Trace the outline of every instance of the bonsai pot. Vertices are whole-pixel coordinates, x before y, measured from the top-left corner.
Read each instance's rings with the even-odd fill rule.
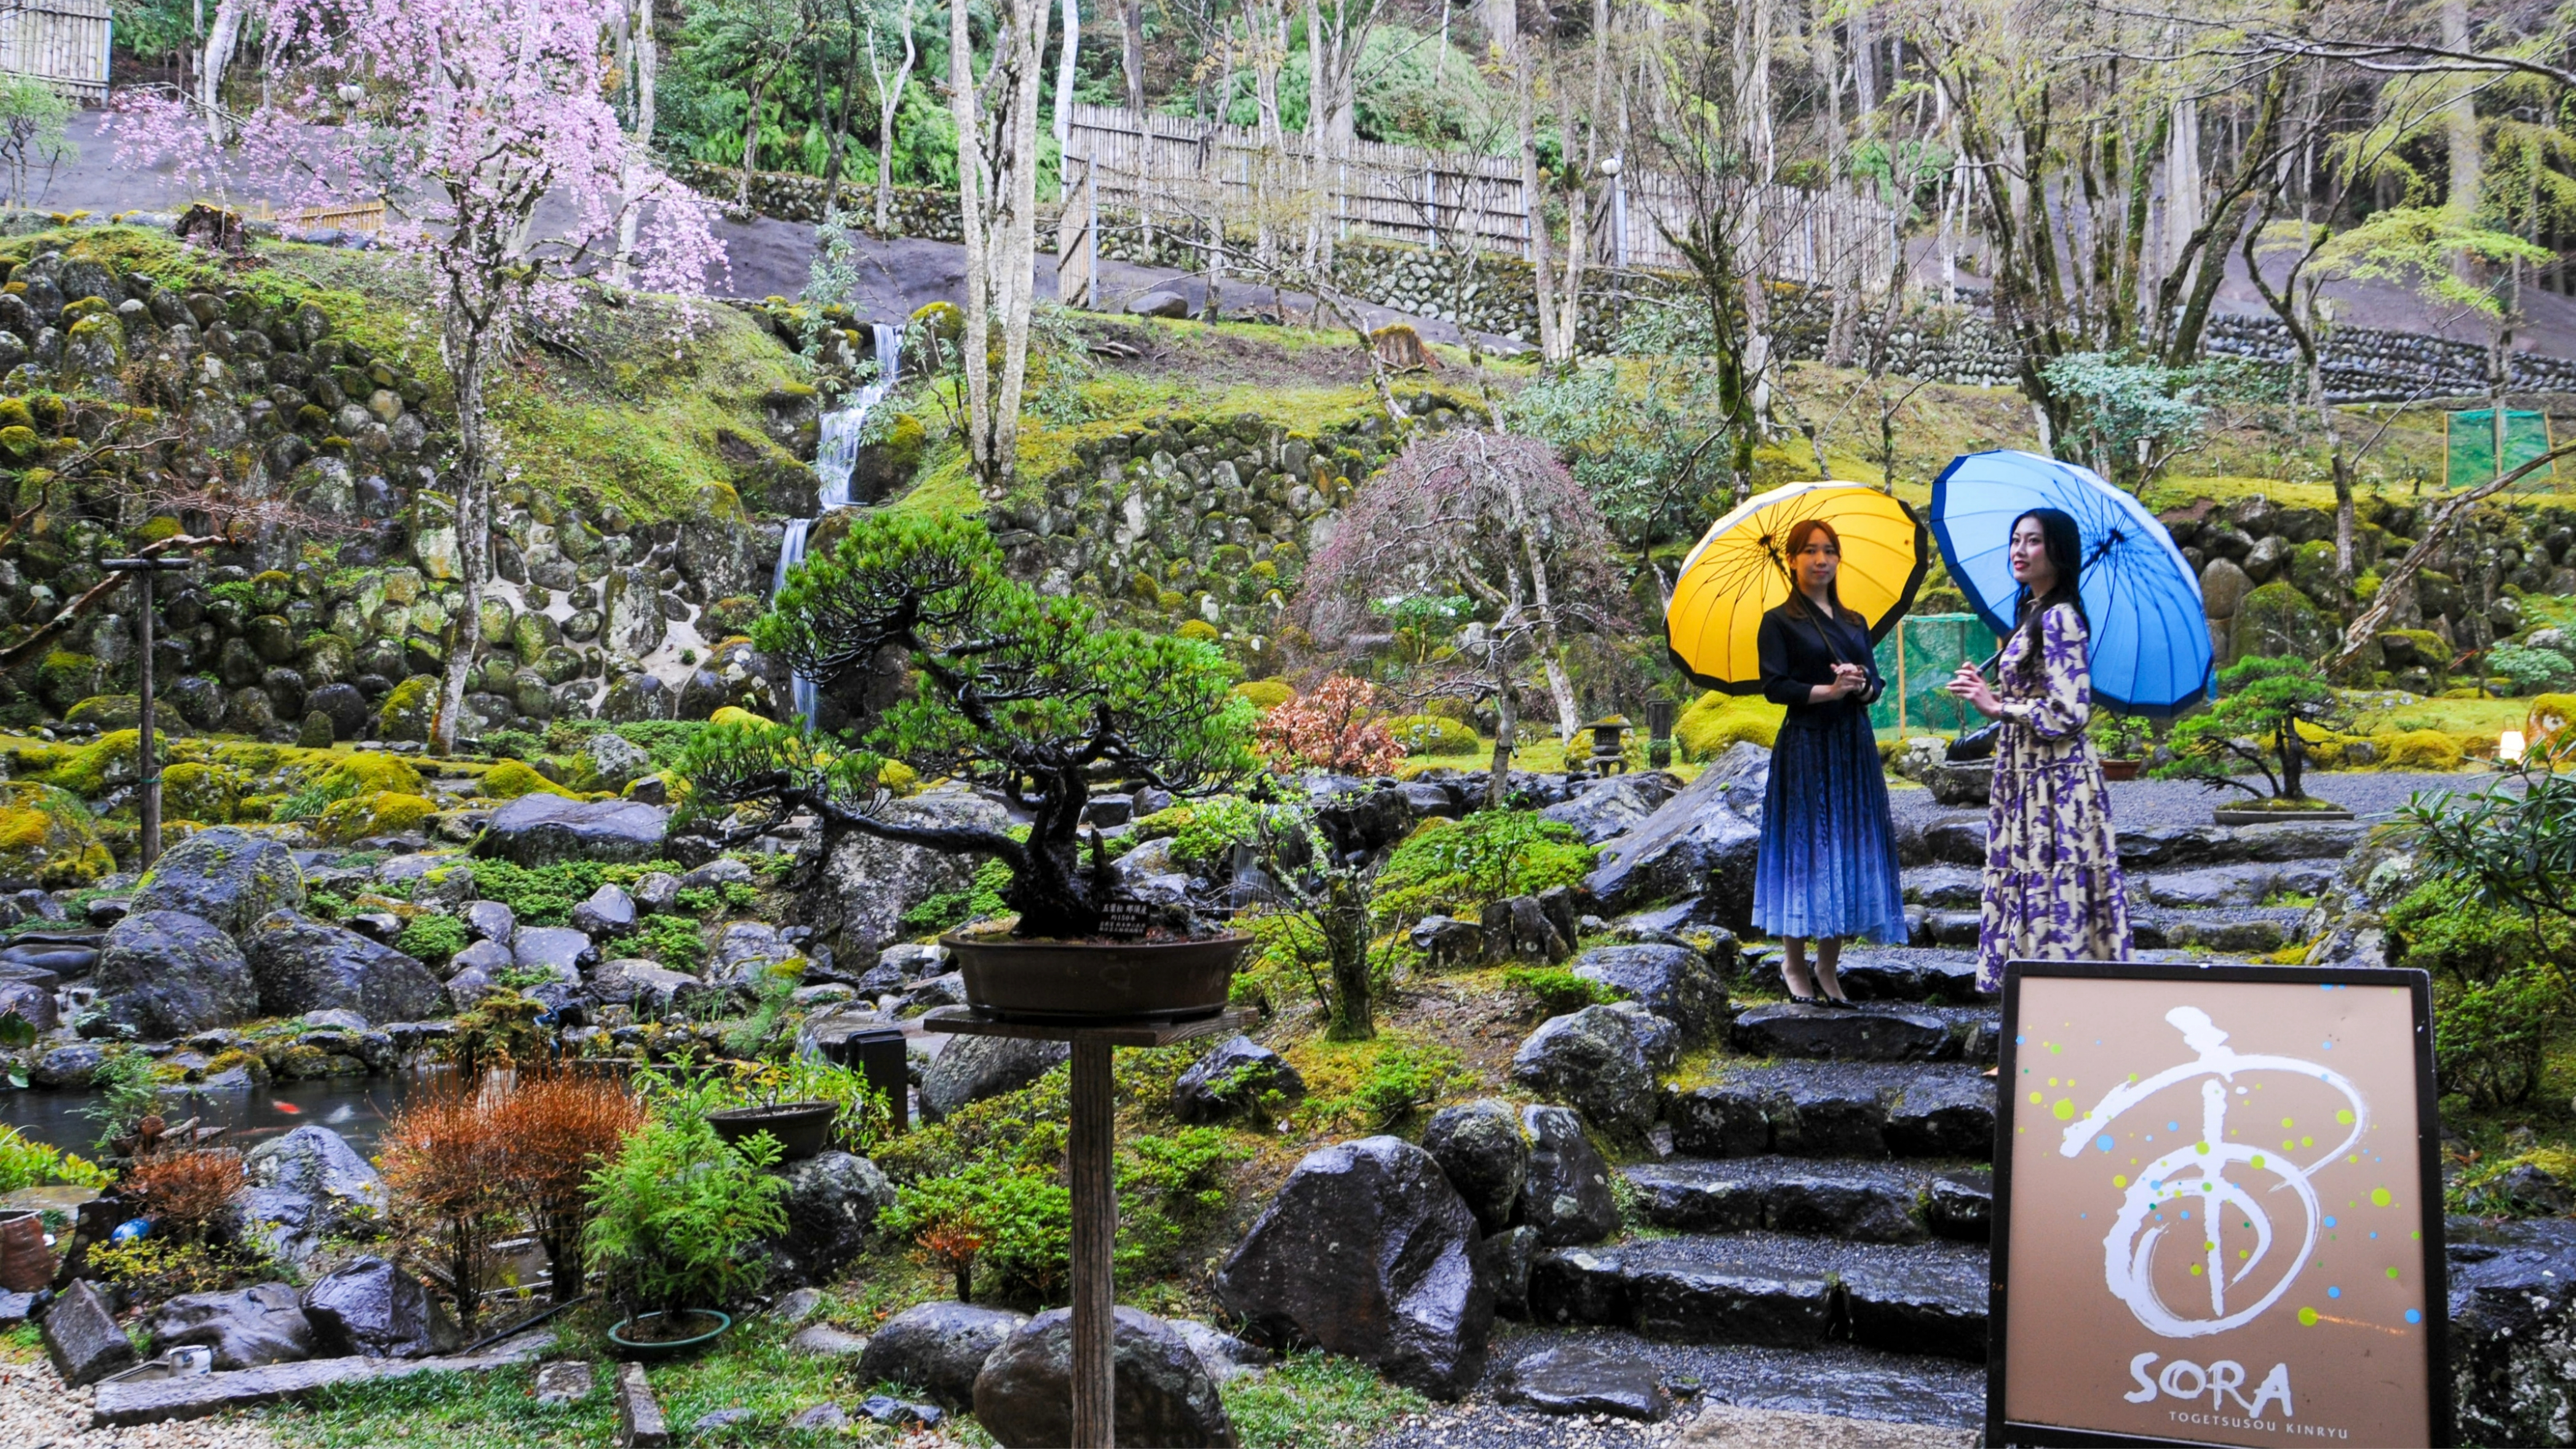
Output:
[[[781,1161],[798,1161],[819,1155],[828,1145],[831,1126],[840,1108],[831,1101],[807,1101],[721,1110],[707,1114],[707,1122],[728,1145],[737,1144],[766,1130],[779,1142]]]
[[[2127,759],[2103,759],[2099,763],[2105,781],[2127,781],[2136,779],[2144,763],[2142,759],[2131,758]]]
[[[1076,1023],[1107,1020],[1183,1021],[1213,1015],[1225,1009],[1238,957],[1252,939],[1247,933],[1231,932],[1198,940],[1118,942],[1017,941],[1006,937],[942,936],[958,960],[969,1005],[991,1019],[1043,1023]]]
[[[679,1357],[704,1347],[731,1328],[731,1316],[711,1309],[695,1309],[676,1313],[649,1313],[621,1321],[607,1332],[611,1341],[626,1359],[649,1361]],[[660,1336],[667,1330],[674,1336]]]

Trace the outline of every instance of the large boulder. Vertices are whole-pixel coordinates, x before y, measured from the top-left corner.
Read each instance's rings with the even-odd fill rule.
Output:
[[[1681,1028],[1689,1039],[1702,1038],[1723,1021],[1727,1005],[1725,981],[1706,955],[1692,948],[1667,944],[1641,944],[1598,948],[1584,953],[1572,967],[1576,975],[1614,988]]]
[[[2576,1224],[2560,1219],[2536,1219],[2494,1228],[2473,1225],[2461,1232],[2462,1219],[2454,1218],[2448,1251],[2448,1359],[2459,1442],[2493,1444],[2557,1444],[2569,1442],[2568,1425],[2576,1416],[2576,1311],[2568,1286],[2576,1281]]]
[[[1172,1094],[1173,1111],[1185,1122],[1200,1124],[1215,1122],[1258,1109],[1266,1110],[1271,1102],[1292,1103],[1303,1099],[1306,1088],[1300,1073],[1276,1053],[1239,1034],[1201,1056],[1176,1082]]]
[[[92,978],[108,1018],[150,1039],[166,1041],[260,1015],[260,994],[242,949],[222,929],[194,915],[175,910],[157,909],[127,915],[110,929]]]
[[[454,1321],[417,1278],[377,1256],[362,1257],[316,1281],[304,1292],[302,1306],[313,1330],[318,1353],[334,1357],[360,1355],[376,1358],[414,1359],[454,1353],[463,1345],[462,1335]]]
[[[1239,1442],[1220,1400],[1215,1383],[1188,1342],[1166,1321],[1121,1305],[1114,1312],[1112,1414],[1117,1444],[1175,1449],[1231,1449]],[[1026,1322],[988,1359],[974,1386],[974,1412],[981,1427],[1007,1449],[1047,1449],[1072,1443],[1070,1362],[1073,1337],[1070,1309],[1052,1309]]]
[[[977,857],[882,840],[853,831],[845,834],[825,860],[821,886],[808,897],[815,937],[846,961],[869,961],[886,947],[918,934],[902,927],[902,916],[936,894],[969,890],[980,861]],[[889,823],[930,827],[1002,829],[1010,823],[1006,810],[997,802],[959,786],[947,786],[886,804],[879,815]]]
[[[921,1390],[948,1407],[961,1409],[973,1406],[976,1381],[987,1361],[1029,1319],[1021,1313],[939,1300],[915,1306],[886,1321],[871,1335],[855,1369],[858,1383],[890,1382]]]
[[[283,1283],[269,1282],[238,1291],[187,1294],[170,1299],[146,1319],[145,1325],[155,1345],[164,1350],[181,1346],[208,1346],[213,1352],[213,1368],[221,1372],[310,1359],[314,1345],[312,1328],[298,1301],[297,1290]]]
[[[1070,1057],[1067,1043],[1000,1037],[953,1036],[921,1077],[918,1098],[923,1118],[936,1122],[969,1103],[1025,1087]]]
[[[133,1365],[139,1356],[96,1287],[88,1279],[77,1279],[54,1300],[44,1317],[43,1332],[47,1354],[56,1372],[68,1388],[81,1388]]]
[[[1530,1148],[1512,1104],[1495,1098],[1485,1098],[1441,1108],[1427,1124],[1422,1142],[1476,1218],[1482,1230],[1489,1235],[1503,1230],[1510,1222],[1529,1169]]]
[[[1768,779],[1769,751],[1749,742],[1737,742],[1690,783],[1630,830],[1606,843],[1588,886],[1606,914],[1614,915],[1663,901],[1702,897],[1710,915],[1733,931],[1749,931],[1753,878],[1759,843],[1761,810]]]
[[[880,1213],[895,1202],[892,1182],[869,1160],[843,1151],[831,1151],[788,1165],[782,1174],[784,1187],[781,1203],[788,1220],[787,1234],[774,1247],[797,1275],[821,1283],[859,1254]]]
[[[1609,1166],[1587,1138],[1575,1113],[1563,1107],[1535,1105],[1522,1109],[1521,1126],[1530,1145],[1527,1174],[1519,1202],[1521,1221],[1538,1232],[1542,1245],[1553,1247],[1595,1242],[1618,1230],[1621,1214],[1612,1189]]]
[[[1477,1221],[1429,1153],[1396,1137],[1378,1136],[1329,1146],[1306,1156],[1218,1272],[1214,1288],[1218,1300],[1273,1342],[1307,1342],[1370,1363],[1392,1380],[1436,1397],[1454,1399],[1473,1387],[1481,1375],[1495,1308],[1492,1287],[1479,1267]]]
[[[1605,1005],[1546,1020],[1516,1051],[1511,1071],[1512,1080],[1552,1100],[1571,1103],[1598,1127],[1621,1134],[1640,1134],[1651,1122],[1657,1106],[1657,1085],[1649,1056],[1649,1043],[1641,1039],[1634,1016]]]
[[[304,882],[290,850],[277,840],[229,827],[216,827],[194,833],[161,855],[139,884],[130,904],[133,912],[176,911],[196,916],[239,938],[272,911],[300,908],[304,899]]]
[[[378,1171],[337,1132],[322,1125],[304,1125],[252,1148],[244,1157],[246,1186],[236,1209],[245,1232],[262,1242],[272,1255],[296,1263],[310,1256],[324,1238],[349,1224],[354,1217],[379,1215],[386,1206],[386,1192]]]
[[[1543,818],[1571,825],[1587,844],[1597,845],[1630,832],[1653,815],[1680,787],[1675,777],[1659,772],[1618,774],[1589,784],[1570,800],[1545,807],[1539,813]]]
[[[435,975],[416,958],[347,929],[281,910],[258,921],[245,943],[262,1010],[272,1015],[291,1016],[326,1010],[352,1010],[370,1022],[416,1021],[445,1013],[448,996]]]
[[[509,802],[494,812],[472,848],[477,855],[502,858],[527,867],[567,858],[632,864],[659,857],[668,823],[667,811],[631,800],[581,801],[539,792]]]

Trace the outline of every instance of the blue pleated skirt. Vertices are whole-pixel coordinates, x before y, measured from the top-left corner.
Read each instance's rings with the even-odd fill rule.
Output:
[[[1907,936],[1888,794],[1880,758],[1864,714],[1854,711],[1827,725],[1789,724],[1780,730],[1771,760],[1761,834],[1752,913],[1755,926],[1772,937],[1857,937],[1902,944]]]

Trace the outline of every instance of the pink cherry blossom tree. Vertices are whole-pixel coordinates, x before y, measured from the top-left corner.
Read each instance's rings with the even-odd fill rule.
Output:
[[[664,175],[618,125],[607,68],[620,0],[243,0],[262,34],[271,74],[258,109],[210,128],[202,101],[147,94],[128,99],[118,120],[120,161],[175,162],[181,178],[207,184],[220,175],[256,176],[291,205],[387,204],[387,242],[419,259],[436,285],[441,355],[457,404],[458,440],[452,483],[464,594],[445,670],[434,745],[452,750],[467,677],[480,642],[480,596],[491,575],[491,496],[497,449],[485,406],[488,377],[530,320],[567,311],[578,300],[576,281],[614,260],[638,289],[696,295],[723,257],[703,201]],[[213,135],[229,130],[238,141],[219,149]]]

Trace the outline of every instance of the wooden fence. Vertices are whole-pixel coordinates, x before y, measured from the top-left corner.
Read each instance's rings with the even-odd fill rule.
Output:
[[[1479,249],[1526,257],[1531,251],[1529,208],[1518,159],[1354,141],[1342,156],[1317,156],[1302,132],[1267,147],[1255,129],[1079,103],[1072,108],[1064,164],[1067,195],[1088,183],[1096,206],[1136,215],[1151,226],[1262,225],[1293,232],[1315,210],[1316,192],[1323,192],[1337,236],[1361,235],[1426,245],[1455,244],[1463,237]],[[1764,276],[1806,283],[1854,282],[1873,290],[1888,279],[1895,237],[1889,208],[1846,189],[1811,191],[1774,185],[1728,195],[1727,211],[1758,220],[1758,235],[1738,238],[1742,263]],[[1678,270],[1687,261],[1665,236],[1664,224],[1685,233],[1696,206],[1686,187],[1677,179],[1632,167],[1610,181],[1591,221],[1591,258],[1615,266]]]
[[[44,81],[71,98],[85,104],[103,104],[107,96],[111,29],[110,0],[0,0],[0,73],[31,76]]]

